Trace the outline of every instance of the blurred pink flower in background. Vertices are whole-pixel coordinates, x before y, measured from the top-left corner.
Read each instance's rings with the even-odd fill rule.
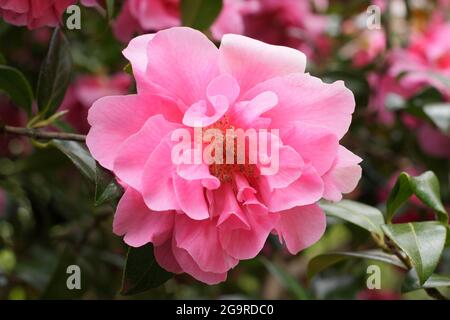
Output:
[[[1,134],[0,135],[0,156],[17,156],[26,154],[31,151],[31,146],[27,137],[19,137]],[[0,95],[0,123],[3,124],[13,126],[25,126],[27,120],[26,114],[19,107],[15,106],[4,96]]]
[[[271,45],[239,35],[224,35],[219,49],[201,33],[192,29],[178,27],[134,38],[123,53],[130,60],[137,83],[137,94],[102,98],[90,108],[88,120],[91,126],[87,139],[88,148],[102,166],[112,171],[128,187],[118,206],[114,221],[114,233],[124,236],[124,240],[129,246],[138,247],[150,242],[154,245],[156,259],[161,266],[174,273],[187,273],[205,283],[214,284],[225,280],[228,271],[237,265],[240,260],[253,258],[261,251],[269,234],[275,232],[293,255],[318,241],[326,228],[325,215],[316,203],[321,198],[337,201],[356,187],[361,175],[360,158],[340,145],[339,141],[349,128],[355,105],[353,94],[339,81],[329,85],[305,72],[306,56],[295,49]],[[240,165],[214,164],[174,164],[171,153],[175,143],[171,138],[174,131],[180,128],[192,132],[199,122],[203,129],[213,127],[223,132],[231,128],[280,129],[279,137],[265,134],[273,143],[280,143],[279,171],[274,175],[263,174],[261,163]]]
[[[450,87],[445,83],[450,77],[450,23],[443,21],[439,15],[435,15],[425,32],[414,30],[411,36],[410,42],[407,48],[392,51],[391,64],[389,74],[394,77],[401,76],[400,81],[401,85],[408,89],[415,88],[414,90],[418,90],[422,89],[426,86],[432,86],[441,92],[445,97],[450,98]]]
[[[127,0],[124,4],[120,13],[113,27],[116,37],[123,42],[127,42],[135,35],[150,31],[157,31],[168,28],[181,25],[180,0]],[[243,15],[255,8],[256,0],[224,0],[222,10],[214,23],[211,27],[212,34],[215,39],[219,39],[226,33],[242,34],[244,32]]]
[[[219,41],[225,33],[241,34],[272,44],[288,46],[304,51],[309,58],[317,58],[329,54],[331,45],[329,39],[325,35],[328,19],[325,15],[315,14],[309,1],[286,0],[282,1],[274,0],[224,0],[222,10],[216,20],[211,27],[211,32],[214,39]],[[150,31],[157,31],[167,28],[181,25],[180,16],[179,0],[130,0],[125,2],[122,9],[113,26],[116,37],[123,42],[127,42],[135,35]],[[323,1],[317,1],[320,8],[326,9],[327,3]]]
[[[129,0],[124,2],[122,9],[113,27],[116,37],[123,42],[129,41],[132,37],[145,31],[156,31],[167,28],[180,25],[181,24],[180,19],[179,0]]]
[[[368,81],[371,89],[371,93],[368,105],[369,109],[376,113],[378,118],[378,121],[386,125],[393,125],[395,121],[395,115],[394,110],[388,110],[388,103],[395,103],[395,100],[400,100],[409,98],[412,94],[411,90],[406,89],[398,83],[398,80],[389,75],[381,75],[374,73],[368,74]]]
[[[328,22],[328,16],[314,13],[312,5],[309,1],[285,0],[286,1],[270,0],[257,0],[258,9],[251,11],[244,16],[245,35],[271,44],[287,46],[301,50],[306,54],[308,58],[317,60],[320,56],[324,56],[329,53],[331,44],[326,34],[326,30]]]
[[[46,26],[57,26],[59,23],[65,9],[70,5],[76,3],[76,0],[45,0],[47,1],[39,0],[0,0],[0,16],[7,22],[19,26],[26,26],[30,29],[40,28]]]
[[[357,295],[357,299],[360,300],[402,300],[402,295],[395,292],[387,290],[373,290],[367,289],[363,291],[360,291]]]
[[[422,123],[419,127],[417,132],[417,136],[418,142],[422,150],[426,153],[434,157],[442,158],[446,158],[450,159],[450,136],[445,135],[438,130],[427,123]]]
[[[430,124],[421,119],[408,114],[404,114],[401,118],[404,124],[413,132],[415,132],[417,139],[419,145],[423,152],[431,156],[439,158],[450,158],[450,136],[444,134]]]
[[[69,87],[61,107],[60,111],[64,110],[68,110],[68,114],[64,117],[75,130],[80,133],[87,133],[89,130],[89,125],[87,121],[88,110],[96,100],[105,96],[127,94],[131,83],[131,78],[128,74],[121,72],[111,76],[101,75],[88,75],[80,76],[71,87]]]
[[[385,52],[386,48],[386,39],[385,34],[383,30],[364,30],[352,43],[355,47],[352,53],[352,62],[355,67],[362,67],[374,62],[375,59],[380,57],[381,54]]]

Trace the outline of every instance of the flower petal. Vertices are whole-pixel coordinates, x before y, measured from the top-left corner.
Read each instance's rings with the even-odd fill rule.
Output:
[[[270,45],[254,39],[239,35],[232,34],[228,34],[223,36],[219,52],[219,60],[221,71],[232,75],[238,82],[241,88],[241,92],[244,93],[258,83],[276,76],[281,76],[296,72],[303,73],[306,65],[306,56],[301,52],[295,49],[281,46]]]
[[[332,166],[338,151],[339,142],[337,137],[331,132],[325,128],[306,124],[296,123],[292,127],[282,138],[283,143],[294,148],[303,159],[306,162],[310,162],[320,176],[326,173]]]
[[[146,72],[146,78],[154,84],[165,90],[176,100],[181,99],[187,107],[199,101],[206,98],[207,87],[211,80],[218,75],[218,69],[217,65],[218,51],[214,44],[202,33],[193,29],[182,27],[176,27],[164,30],[157,33],[149,44],[147,53],[148,61]]]
[[[204,193],[204,187],[201,180],[186,180],[178,175],[177,173],[173,173],[173,182],[176,199],[182,211],[191,218],[195,220],[201,220],[209,218],[209,213],[207,204]]]
[[[128,95],[126,96],[111,96],[102,98],[96,101],[89,110],[88,121],[91,126],[91,130],[87,136],[87,145],[92,154],[101,165],[109,170],[113,169],[114,160],[120,147],[124,141],[141,129],[144,124],[152,115],[160,113],[167,114],[172,112],[164,99],[154,96]],[[166,118],[175,120],[176,116],[174,113]],[[151,108],[148,104],[151,103]]]
[[[179,210],[181,209],[176,198],[173,183],[173,174],[175,169],[171,160],[171,146],[165,138],[155,149],[149,158],[144,168],[141,185],[142,187],[142,195],[147,206],[151,209],[156,211],[173,210]]]
[[[161,267],[169,272],[177,274],[183,273],[183,269],[181,267],[178,263],[174,255],[172,248],[172,236],[166,241],[162,245],[154,246],[154,255],[157,262]]]
[[[322,180],[313,167],[309,166],[304,169],[300,178],[285,188],[277,189],[270,191],[270,187],[265,179],[261,179],[260,188],[261,194],[263,199],[263,203],[267,205],[270,212],[277,212],[290,209],[297,206],[302,206],[312,204],[318,201],[322,196],[324,188]]]
[[[227,272],[222,273],[206,272],[199,268],[198,264],[194,260],[189,254],[186,250],[177,247],[174,240],[172,243],[172,250],[175,257],[178,263],[183,270],[183,271],[187,273],[196,279],[205,283],[209,285],[214,285],[225,281],[227,277]]]
[[[298,73],[282,77],[276,77],[266,81],[258,85],[245,95],[245,100],[250,100],[265,91],[272,91],[278,96],[278,105],[267,112],[263,116],[271,119],[270,127],[279,129],[286,128],[287,124],[291,122],[298,122],[311,125],[326,127],[340,139],[347,131],[351,122],[351,116],[355,107],[355,102],[353,94],[349,89],[347,89],[342,81],[337,81],[331,84],[324,83],[319,79],[308,74],[302,74]]]
[[[138,92],[144,91],[145,93],[146,88],[151,87],[146,76],[146,73],[148,61],[148,48],[149,44],[152,40],[154,38],[154,34],[145,34],[132,39],[122,53],[130,62],[132,67],[134,78],[135,76]],[[122,31],[117,31],[117,33],[122,33]]]
[[[226,220],[219,225],[220,235],[220,242],[225,251],[233,257],[240,260],[247,259],[251,259],[257,256],[264,246],[268,236],[273,229],[278,219],[278,214],[270,214],[264,206],[255,203],[245,207],[246,217],[250,228],[243,228],[236,224],[231,220]]]
[[[156,115],[150,118],[149,118],[140,131],[133,135],[125,141],[117,152],[117,156],[114,162],[114,171],[118,178],[135,189],[141,190],[141,184],[144,167],[151,154],[165,136],[181,126],[168,121],[161,115]]]
[[[355,189],[362,175],[362,169],[358,164],[363,160],[355,155],[344,147],[339,145],[338,154],[332,169],[323,176],[324,186],[324,198],[333,201],[340,201],[342,198],[342,193],[349,193]]]
[[[275,229],[279,235],[284,241],[289,252],[294,255],[318,241],[323,234],[326,228],[326,216],[318,205],[314,204],[314,205],[295,207],[289,210],[280,212],[279,215],[280,217],[277,225]]]
[[[226,272],[237,265],[238,261],[227,254],[221,246],[219,239],[219,233],[214,220],[207,219],[207,220],[198,221],[190,219],[187,215],[181,214],[176,217],[174,235],[175,233],[176,246],[187,251],[202,271],[217,273],[222,273]]]
[[[131,188],[127,188],[126,192],[121,199],[118,205],[113,224],[113,229],[114,233],[120,236],[125,235],[124,242],[133,247],[140,247],[150,242],[156,245],[161,245],[167,240],[172,232],[174,224],[174,212],[167,211],[161,212],[155,212],[148,209],[139,193]]]

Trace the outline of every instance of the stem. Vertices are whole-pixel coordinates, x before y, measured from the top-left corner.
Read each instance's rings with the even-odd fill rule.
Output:
[[[0,126],[0,132],[3,133],[18,135],[25,136],[36,139],[50,140],[54,139],[84,142],[86,141],[86,136],[77,134],[60,132],[52,132],[42,131],[34,129],[20,127],[6,126]]]

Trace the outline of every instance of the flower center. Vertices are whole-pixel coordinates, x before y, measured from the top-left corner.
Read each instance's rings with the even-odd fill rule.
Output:
[[[247,178],[252,178],[258,176],[258,167],[254,164],[250,163],[245,141],[242,143],[238,143],[238,137],[236,134],[234,126],[230,124],[229,120],[227,116],[223,116],[220,120],[207,127],[203,128],[204,133],[210,134],[211,130],[209,129],[214,129],[215,135],[211,138],[211,143],[220,142],[218,145],[222,148],[221,153],[219,156],[219,161],[216,161],[209,165],[210,173],[216,177],[222,182],[232,182],[234,174],[239,174],[243,175]],[[243,154],[246,161],[239,161],[239,154]],[[211,156],[216,157],[216,150],[212,150]],[[239,150],[238,148],[243,148],[243,150]]]

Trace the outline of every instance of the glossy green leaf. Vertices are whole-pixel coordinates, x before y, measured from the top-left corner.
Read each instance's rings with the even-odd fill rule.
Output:
[[[181,16],[183,25],[187,26],[203,31],[208,29],[214,22],[222,10],[223,2],[222,0],[181,0],[180,6],[181,8]]]
[[[344,220],[356,225],[368,231],[382,236],[382,232],[380,226],[385,223],[383,215],[378,209],[361,203],[349,200],[343,200],[337,203],[322,202],[318,205],[324,210],[326,214],[332,216],[337,217]]]
[[[396,183],[390,193],[387,202],[386,214],[387,213],[386,219],[388,223],[391,223],[393,217],[395,213],[409,198],[413,193],[411,186],[410,177],[407,173],[403,172],[399,176]]]
[[[116,199],[122,195],[123,191],[121,187],[117,183],[114,176],[108,171],[99,166],[86,148],[80,143],[72,141],[54,140],[53,139],[52,144],[69,158],[81,172],[85,176],[95,185],[95,205],[98,206],[108,201]]]
[[[71,79],[72,63],[71,53],[69,43],[63,33],[56,27],[52,37],[47,55],[43,63],[42,64],[39,76],[37,90],[37,102],[40,113],[46,118],[52,115],[60,106],[63,100]]]
[[[416,177],[411,177],[411,186],[414,193],[421,201],[432,209],[437,213],[439,219],[443,224],[447,225],[449,220],[448,219],[448,214],[445,209],[441,201],[439,181],[435,174],[431,171],[428,171]]]
[[[123,189],[117,183],[114,178],[112,181],[103,188],[102,189],[98,188],[97,189],[97,194],[95,204],[95,206],[99,206],[109,201],[118,199],[123,193]]]
[[[27,114],[31,116],[32,108],[32,104],[34,99],[32,90],[30,85],[28,81],[24,75],[18,70],[14,68],[4,65],[0,65],[0,91],[6,93],[14,103],[24,109]]]
[[[173,275],[160,267],[155,260],[153,253],[153,247],[150,243],[140,248],[130,248],[128,252],[124,273],[121,294],[124,295],[132,295],[141,293],[160,286],[170,279]]]
[[[300,285],[299,280],[296,279],[285,270],[281,268],[267,259],[262,257],[260,259],[266,268],[280,283],[283,287],[297,299],[302,300],[308,300],[311,298],[307,291]]]
[[[319,273],[329,267],[346,259],[353,258],[365,259],[378,261],[394,265],[402,268],[406,268],[403,264],[395,255],[391,255],[384,252],[380,250],[366,250],[368,251],[352,252],[338,252],[322,254],[317,256],[310,260],[307,273],[308,279],[312,279],[317,273]]]
[[[97,168],[96,162],[90,154],[88,150],[80,143],[72,141],[54,140],[53,139],[52,143],[55,147],[65,154],[85,176],[90,180],[94,182],[96,181],[97,173]]]
[[[416,272],[414,269],[409,272],[406,275],[401,288],[402,292],[405,293],[421,289],[431,288],[446,287],[450,287],[450,276],[433,274],[429,277],[423,285],[421,285]]]
[[[428,171],[416,177],[412,177],[408,174],[404,172],[400,174],[395,185],[390,194],[387,203],[387,222],[391,223],[393,217],[399,208],[408,200],[410,196],[414,194],[426,205],[436,212],[440,221],[444,224],[448,224],[448,215],[440,199],[440,191],[439,182],[435,174],[431,171]]]
[[[406,254],[417,271],[421,285],[432,275],[440,259],[446,239],[447,227],[438,222],[432,221],[427,222],[421,222],[400,224],[388,225],[383,225],[382,228],[386,235]]]

